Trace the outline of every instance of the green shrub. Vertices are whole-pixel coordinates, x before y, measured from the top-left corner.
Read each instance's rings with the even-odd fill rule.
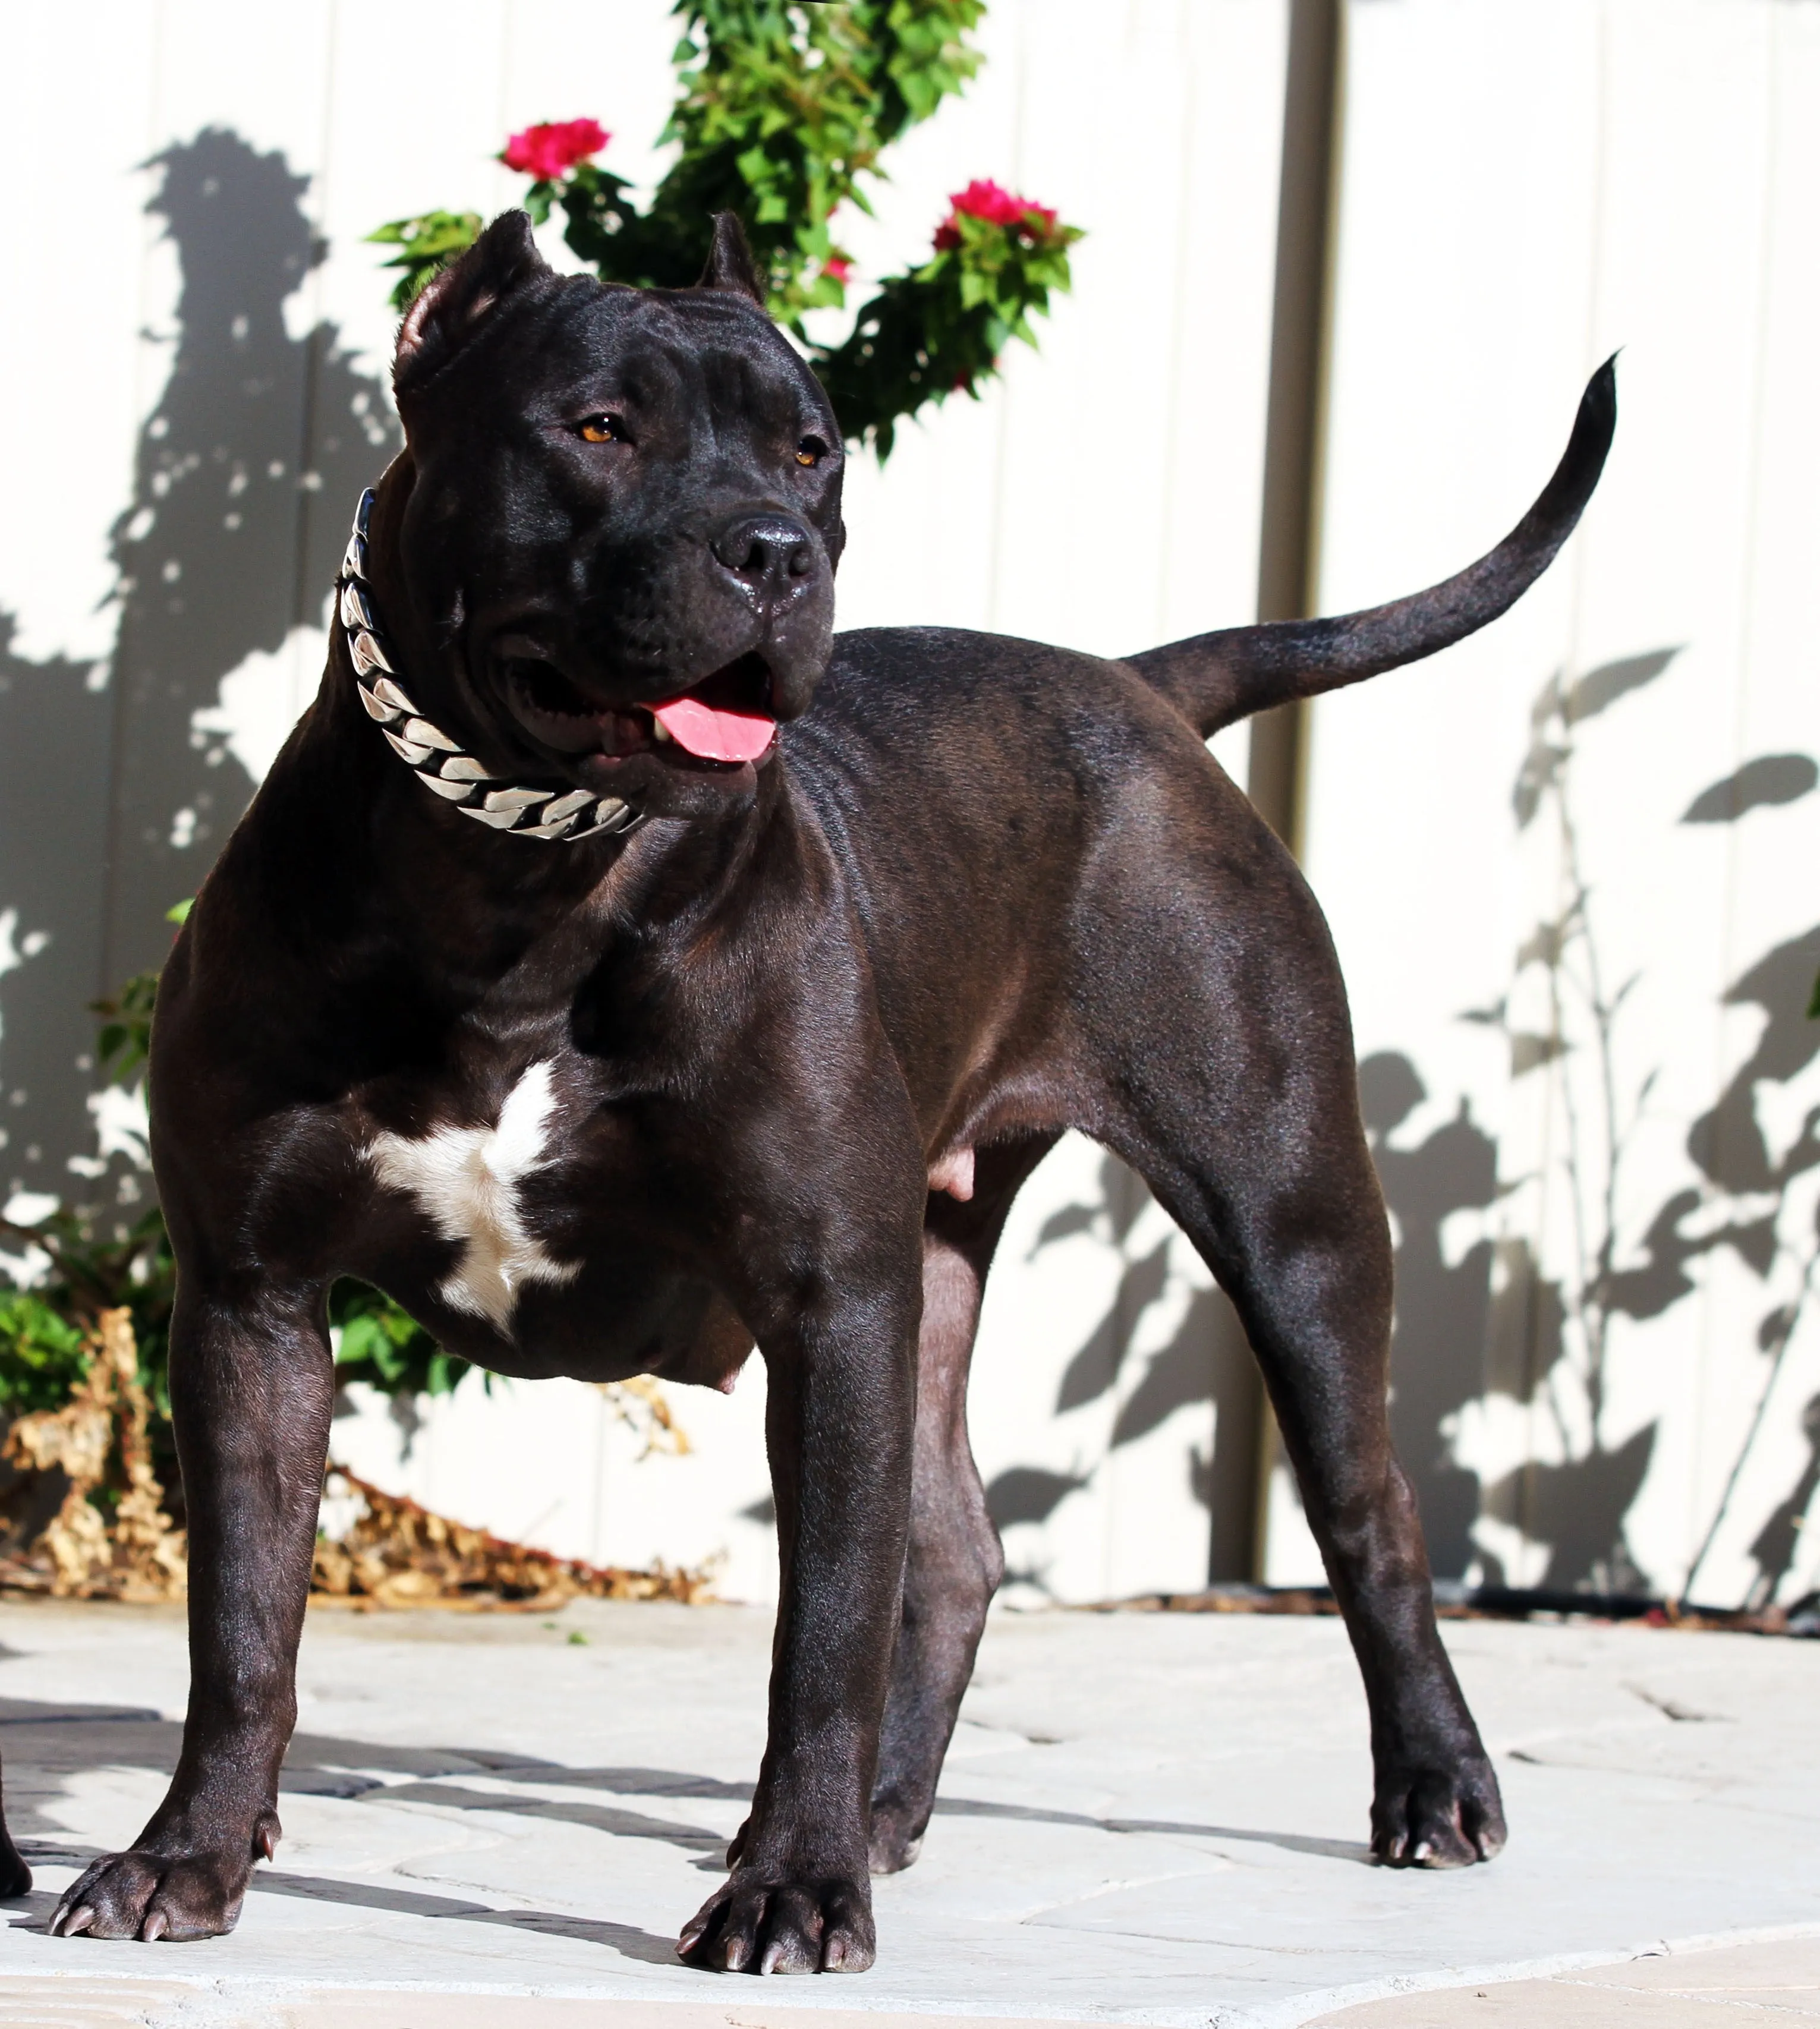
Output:
[[[611,138],[592,119],[537,125],[511,137],[500,159],[529,176],[524,206],[540,224],[561,212],[566,244],[605,282],[686,287],[700,275],[713,213],[730,210],[741,217],[766,286],[770,310],[796,337],[829,393],[846,437],[888,456],[899,423],[957,391],[977,397],[1012,338],[1034,343],[1028,320],[1071,283],[1068,249],[1081,235],[1046,208],[979,179],[955,195],[927,260],[879,285],[840,343],[812,342],[803,320],[810,311],[845,307],[852,261],[832,238],[836,213],[848,202],[870,213],[868,185],[884,180],[879,159],[893,141],[966,84],[981,61],[966,39],[985,13],[983,0],[852,0],[815,6],[797,0],[678,0],[685,32],[674,53],[678,95],[661,142],[677,144],[677,158],[641,210],[628,182],[592,159]],[[370,238],[396,249],[394,304],[402,310],[434,273],[474,240],[483,223],[477,214],[435,211],[382,226]]]

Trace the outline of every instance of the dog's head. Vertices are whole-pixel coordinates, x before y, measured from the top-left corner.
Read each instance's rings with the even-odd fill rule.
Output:
[[[394,381],[407,447],[397,470],[409,491],[382,488],[380,514],[401,582],[385,587],[384,610],[421,710],[455,729],[500,777],[561,778],[658,815],[709,816],[748,802],[772,750],[775,722],[804,712],[829,658],[834,573],[842,543],[841,435],[822,388],[767,314],[743,236],[730,214],[717,220],[706,272],[695,289],[646,291],[555,274],[537,253],[525,214],[509,213],[417,298],[400,329]]]

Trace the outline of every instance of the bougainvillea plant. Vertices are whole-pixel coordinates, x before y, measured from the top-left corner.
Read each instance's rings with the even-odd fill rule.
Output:
[[[843,205],[868,213],[883,150],[974,76],[981,59],[966,39],[984,13],[984,0],[856,0],[812,6],[800,0],[678,0],[678,97],[662,142],[676,144],[676,158],[641,210],[630,183],[596,161],[611,138],[592,118],[533,125],[511,137],[499,160],[530,179],[522,202],[539,224],[561,213],[565,243],[606,282],[684,287],[700,276],[711,214],[727,210],[740,216],[767,287],[768,308],[797,340],[830,394],[847,438],[888,456],[899,423],[959,390],[977,397],[1013,337],[1034,344],[1029,320],[1071,283],[1068,249],[1081,235],[1049,208],[978,179],[956,194],[922,263],[879,282],[839,343],[811,339],[804,320],[811,311],[845,309],[854,264],[833,236]],[[387,265],[399,272],[392,302],[400,308],[480,231],[479,215],[436,211],[384,225],[371,237],[397,250]]]

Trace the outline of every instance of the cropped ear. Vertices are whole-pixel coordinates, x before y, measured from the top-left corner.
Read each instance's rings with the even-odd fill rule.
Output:
[[[473,339],[507,299],[533,282],[552,273],[535,247],[529,218],[523,210],[512,210],[496,217],[460,258],[433,277],[412,302],[399,330],[393,373],[395,392],[402,398],[419,389]]]
[[[741,294],[763,309],[765,305],[765,293],[738,215],[725,211],[715,214],[712,239],[708,259],[696,287]]]

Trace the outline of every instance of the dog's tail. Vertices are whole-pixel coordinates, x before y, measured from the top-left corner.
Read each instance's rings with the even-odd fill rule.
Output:
[[[1275,622],[1221,630],[1145,651],[1126,659],[1195,725],[1203,737],[1260,710],[1354,683],[1451,646],[1501,615],[1542,573],[1573,530],[1599,480],[1614,431],[1616,409],[1614,355],[1595,373],[1585,389],[1566,451],[1546,488],[1516,529],[1492,551],[1458,574],[1425,591],[1372,609],[1335,618]]]

